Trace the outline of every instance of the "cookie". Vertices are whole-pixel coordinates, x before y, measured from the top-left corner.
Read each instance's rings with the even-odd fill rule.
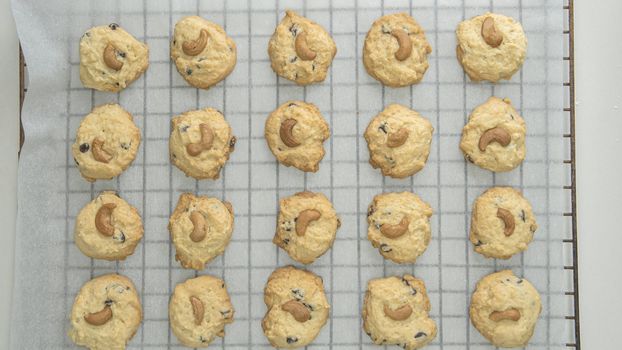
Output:
[[[300,101],[287,101],[270,114],[265,123],[265,137],[271,151],[280,163],[286,166],[293,166],[305,172],[316,172],[319,168],[319,163],[325,155],[323,144],[330,136],[329,126],[317,107],[313,104]]]
[[[264,291],[264,301],[268,309],[262,321],[262,327],[265,335],[271,344],[277,348],[292,349],[306,346],[314,340],[327,321],[330,307],[325,294],[322,278],[309,271],[303,270],[289,266],[276,269],[270,276]]]
[[[135,124],[132,115],[117,104],[106,104],[94,108],[81,122],[76,134],[76,138],[72,148],[73,157],[83,178],[90,182],[100,179],[107,180],[114,178],[128,168],[135,158],[141,141],[141,132]]]
[[[486,276],[479,281],[472,296],[470,307],[470,318],[474,327],[495,346],[504,348],[525,347],[533,334],[536,323],[541,311],[541,303],[539,293],[529,281],[515,276],[510,270],[504,270]]]
[[[375,168],[380,168],[383,175],[395,178],[403,178],[415,174],[425,166],[428,158],[434,129],[429,121],[413,110],[398,104],[391,104],[371,120],[364,134],[370,154],[370,164]]]
[[[511,104],[511,100],[491,97],[484,103],[475,108],[472,112],[467,123],[463,129],[460,147],[467,161],[471,162],[484,169],[496,172],[504,172],[512,170],[521,164],[525,157],[526,153],[525,141],[526,129],[525,122]]]
[[[420,82],[429,66],[427,56],[431,53],[432,49],[425,36],[424,30],[412,17],[405,13],[396,13],[383,16],[376,20],[372,25],[366,36],[363,51],[363,63],[368,74],[386,86],[395,87],[404,87]]]
[[[101,91],[118,92],[124,89],[141,76],[147,70],[149,57],[149,50],[147,45],[137,40],[117,24],[113,23],[107,26],[94,27],[85,32],[81,38],[79,47],[80,57],[80,79],[85,87]]]
[[[142,307],[135,286],[129,278],[116,274],[107,274],[92,279],[83,285],[75,298],[70,317],[71,329],[68,335],[76,345],[83,346],[93,350],[124,350],[128,342],[135,334],[142,320]]]
[[[209,261],[222,254],[229,243],[232,234],[234,219],[233,208],[229,202],[223,202],[217,199],[203,196],[196,196],[190,193],[182,193],[175,209],[170,218],[168,226],[172,241],[175,246],[176,252],[175,258],[184,268],[202,270]]]
[[[470,240],[475,247],[475,251],[489,258],[509,259],[513,255],[521,252],[527,249],[529,244],[533,239],[534,234],[538,227],[530,203],[523,197],[519,191],[509,187],[494,187],[487,190],[476,199],[473,206],[470,233]]]
[[[368,208],[367,217],[368,225],[368,239],[374,247],[378,249],[383,257],[397,263],[414,263],[419,256],[425,251],[430,241],[431,235],[430,217],[434,214],[432,208],[416,195],[410,192],[402,192],[400,193],[385,193],[376,195]]]
[[[271,62],[271,66],[275,73],[284,78],[293,81],[300,86],[324,81],[328,70],[336,53],[336,46],[334,41],[324,28],[312,21],[297,14],[293,11],[287,10],[285,16],[276,28],[269,42],[268,51]]]
[[[210,108],[200,110],[188,111],[172,119],[172,130],[169,142],[169,149],[171,162],[187,175],[196,179],[218,179],[221,169],[229,158],[230,153],[234,150],[236,139],[232,134],[231,128],[220,111]]]
[[[137,209],[131,206],[113,191],[104,191],[96,198],[85,206],[79,213],[76,219],[74,234],[74,240],[77,246],[86,256],[97,259],[114,260],[123,260],[128,256],[132,254],[143,236],[143,224]]]
[[[393,344],[398,345],[408,350],[418,349],[428,344],[436,337],[437,329],[436,322],[429,317],[430,305],[424,282],[406,273],[402,278],[395,276],[370,280],[367,286],[362,313],[364,330],[370,337],[374,344]]]
[[[176,23],[170,49],[171,58],[181,76],[192,86],[203,89],[207,89],[225,79],[233,70],[236,64],[237,56],[237,50],[235,42],[229,37],[221,26],[198,16],[189,16],[183,18]]]
[[[340,220],[335,211],[332,204],[323,193],[301,192],[292,196],[281,199],[276,231],[273,241],[276,245],[285,250],[293,260],[306,264],[312,263],[332,246],[335,239],[337,230],[340,226]]]
[[[233,322],[234,312],[224,281],[215,277],[204,275],[189,279],[182,283],[176,285],[169,304],[169,320],[172,331],[180,342],[187,347],[196,348],[207,348],[216,336],[225,337],[225,325]]]
[[[494,83],[502,79],[508,80],[521,68],[526,56],[527,40],[521,24],[512,18],[504,15],[487,12],[483,14],[461,22],[456,29],[457,45],[456,49],[457,59],[471,80],[476,81],[486,80]]]

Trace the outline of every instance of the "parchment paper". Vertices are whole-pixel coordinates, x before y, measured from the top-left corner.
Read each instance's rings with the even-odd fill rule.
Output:
[[[279,198],[304,189],[323,192],[333,201],[343,223],[333,248],[308,268],[322,276],[332,308],[331,319],[310,348],[376,348],[361,329],[360,308],[368,279],[408,272],[425,280],[440,333],[428,349],[488,349],[492,347],[468,322],[468,305],[475,283],[485,274],[507,267],[531,281],[542,294],[543,311],[529,349],[562,349],[569,338],[567,315],[570,298],[562,293],[570,288],[570,274],[564,272],[563,240],[569,233],[569,219],[562,216],[569,206],[568,192],[561,187],[568,184],[567,145],[562,135],[567,128],[563,112],[562,3],[552,0],[493,1],[485,0],[419,0],[225,1],[168,0],[112,1],[13,0],[13,8],[30,73],[30,84],[23,112],[26,141],[20,160],[19,209],[11,349],[73,349],[67,334],[72,301],[81,285],[94,276],[117,271],[132,278],[138,288],[144,308],[144,321],[129,347],[133,349],[177,348],[181,346],[169,329],[167,313],[169,295],[176,284],[196,274],[177,264],[165,225],[181,191],[189,191],[231,200],[236,211],[234,236],[226,252],[201,272],[225,278],[235,307],[235,322],[226,328],[227,337],[212,344],[213,348],[270,348],[259,324],[266,309],[261,296],[268,275],[276,268],[293,262],[271,243]],[[527,61],[511,81],[495,85],[469,82],[455,58],[455,28],[460,21],[491,9],[522,21],[529,41]],[[116,101],[132,113],[144,136],[135,163],[117,179],[89,184],[81,178],[69,151],[79,122],[93,106]],[[374,19],[382,14],[407,11],[421,23],[432,46],[429,69],[422,83],[409,88],[386,89],[366,74],[360,59],[364,37]],[[519,187],[533,205],[540,228],[527,251],[507,261],[488,260],[475,253],[467,239],[472,201],[493,184]],[[496,175],[465,163],[458,147],[461,130],[470,111],[492,95],[511,98],[528,124],[527,157],[520,169]],[[368,164],[368,153],[362,134],[369,120],[390,102],[411,106],[433,122],[435,130],[430,158],[423,171],[402,181],[383,177]],[[397,265],[383,259],[366,239],[366,207],[376,193],[412,189],[434,208],[432,242],[415,265]],[[190,109],[209,107],[222,109],[239,141],[219,180],[197,182],[170,165],[167,152],[170,117]],[[150,67],[145,75],[119,94],[102,93],[83,88],[79,79],[78,39],[89,27],[116,22],[150,47]],[[267,53],[268,39],[287,8],[292,8],[323,25],[333,36],[339,49],[326,82],[303,88],[278,78],[271,70]],[[174,23],[183,16],[197,14],[224,26],[238,46],[238,65],[226,81],[205,92],[186,85],[169,60],[169,40]],[[121,263],[94,261],[83,256],[73,243],[74,220],[78,210],[104,189],[114,189],[142,213],[146,234],[134,254]],[[277,164],[263,138],[263,127],[267,114],[287,99],[303,99],[318,106],[331,125],[332,135],[325,145],[328,152],[316,174],[306,174]]]

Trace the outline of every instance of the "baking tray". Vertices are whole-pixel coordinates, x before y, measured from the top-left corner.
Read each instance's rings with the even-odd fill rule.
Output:
[[[562,135],[569,148],[569,157],[562,162],[567,165],[569,174],[570,183],[562,188],[567,191],[570,210],[562,213],[563,217],[570,220],[570,231],[562,242],[564,250],[569,257],[568,262],[564,267],[564,272],[571,281],[569,290],[563,292],[569,299],[569,312],[564,318],[569,322],[569,326],[572,330],[572,338],[565,343],[565,347],[581,349],[580,334],[579,299],[578,255],[576,202],[577,198],[576,189],[575,129],[575,104],[574,51],[574,0],[566,0],[560,5],[564,12],[564,53],[565,80],[563,84],[566,106],[562,109],[568,120],[569,131]],[[20,58],[20,106],[22,106],[28,90],[28,83],[26,62],[20,46],[19,54]],[[20,116],[20,152],[25,139],[24,131]],[[332,347],[332,330],[331,333],[331,343],[325,345]],[[141,341],[140,348],[145,348],[144,342]],[[236,336],[229,331],[228,337]],[[169,335],[168,344],[169,349],[171,340]],[[313,264],[309,267],[313,270]],[[225,273],[225,267],[221,273]],[[360,58],[357,53],[356,59]],[[250,340],[248,346],[252,345]],[[226,347],[223,341],[222,346]]]

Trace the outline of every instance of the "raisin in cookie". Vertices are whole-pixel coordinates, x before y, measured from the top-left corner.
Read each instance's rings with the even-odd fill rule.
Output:
[[[328,70],[336,53],[336,46],[333,40],[326,30],[316,23],[295,13],[294,11],[288,10],[285,16],[276,28],[269,42],[268,51],[271,61],[271,66],[275,73],[282,77],[295,82],[299,85],[307,85],[312,83],[324,81]]]
[[[398,104],[391,104],[371,120],[364,134],[370,154],[370,164],[375,168],[380,168],[384,176],[390,176],[394,178],[403,178],[415,174],[425,166],[428,158],[434,129],[429,121],[413,110]]]
[[[405,13],[397,13],[383,16],[375,21],[368,32],[365,41],[363,51],[363,62],[368,74],[385,85],[392,87],[401,87],[410,85],[420,82],[429,65],[426,57],[431,53],[432,49],[425,36],[424,30],[412,17]]]
[[[217,199],[203,196],[195,196],[190,193],[182,193],[177,205],[170,218],[168,227],[176,250],[176,258],[184,268],[202,270],[209,261],[222,254],[229,243],[232,234],[234,219],[233,208],[229,202],[223,202]]]
[[[233,322],[234,312],[224,281],[215,277],[205,275],[189,279],[182,283],[176,285],[169,304],[169,320],[172,331],[183,345],[193,348],[207,348],[216,336],[225,337],[225,325]]]
[[[75,142],[72,146],[73,157],[81,174],[87,181],[92,182],[98,179],[111,179],[126,170],[135,158],[141,141],[141,134],[134,122],[132,115],[117,104],[106,104],[94,108],[81,122],[77,132]]]
[[[367,214],[368,228],[368,238],[374,247],[379,249],[380,255],[396,263],[414,263],[419,256],[425,251],[430,241],[431,235],[430,217],[434,214],[432,208],[416,195],[410,192],[403,192],[399,193],[385,193],[376,195],[369,206]]]
[[[107,26],[100,26],[91,28],[81,37],[79,46],[80,56],[80,79],[85,87],[102,91],[117,92],[121,91],[142,75],[148,68],[149,50],[147,45],[140,42],[116,24],[113,23]]]
[[[142,320],[142,307],[135,286],[129,278],[116,274],[109,274],[94,278],[83,285],[75,298],[71,314],[71,328],[69,336],[75,344],[86,347],[92,350],[122,350],[126,348],[126,344],[135,334]]]
[[[322,143],[330,137],[330,130],[328,124],[320,113],[319,109],[313,104],[300,101],[287,101],[270,114],[265,123],[265,137],[271,151],[280,163],[286,166],[293,166],[303,171],[310,172],[316,172],[319,168],[319,163],[326,154]]]
[[[110,260],[123,260],[134,252],[143,235],[143,227],[141,218],[136,208],[131,206],[113,191],[105,191],[83,208],[77,216],[74,234],[75,243],[84,254],[92,258]]]
[[[290,266],[276,269],[270,276],[264,291],[264,301],[268,309],[262,321],[262,327],[265,335],[271,344],[277,348],[293,349],[306,346],[314,340],[327,321],[330,307],[325,294],[322,279],[314,273]]]
[[[533,239],[534,234],[538,227],[530,203],[523,197],[519,191],[509,187],[495,187],[487,190],[476,199],[473,206],[470,233],[470,240],[474,245],[475,251],[489,258],[509,259],[513,255],[521,252],[527,249],[528,245]]]
[[[484,103],[475,108],[472,112],[467,123],[463,129],[460,147],[466,159],[482,168],[496,172],[503,172],[512,170],[521,164],[525,157],[526,153],[525,141],[526,129],[525,122],[511,104],[511,100],[491,97]]]
[[[235,42],[229,37],[221,26],[197,16],[182,17],[176,24],[170,50],[171,57],[182,77],[191,85],[198,88],[207,89],[226,78],[232,71],[236,65],[237,53]]]
[[[478,283],[472,297],[470,307],[470,318],[474,327],[495,346],[504,348],[525,347],[533,334],[536,323],[541,311],[541,303],[539,293],[529,281],[515,276],[509,269],[484,276]]]
[[[172,119],[172,130],[169,142],[169,150],[172,163],[187,175],[197,179],[218,179],[221,169],[229,158],[230,153],[234,150],[236,139],[232,134],[231,128],[225,119],[222,113],[212,108],[206,108],[201,110],[188,111]]]
[[[429,317],[430,305],[424,282],[406,273],[402,278],[395,276],[370,280],[368,284],[362,312],[363,322],[363,328],[375,344],[396,344],[408,350],[418,349],[426,345],[436,337],[437,331],[436,323]]]
[[[521,67],[525,59],[526,54],[527,40],[521,24],[512,18],[502,15],[489,12],[464,21],[459,24],[456,30],[457,42],[456,52],[458,60],[471,80],[476,81],[484,80],[494,82],[504,79],[509,80]]]
[[[340,221],[331,203],[326,196],[320,193],[306,192],[300,192],[292,196],[281,199],[276,233],[272,241],[287,252],[292,259],[304,264],[312,263],[332,246],[336,236],[336,232],[340,225]]]

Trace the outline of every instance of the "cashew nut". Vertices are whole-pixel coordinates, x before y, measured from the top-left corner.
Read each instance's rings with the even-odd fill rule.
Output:
[[[295,140],[293,136],[293,127],[297,124],[297,120],[290,118],[285,120],[281,124],[279,133],[281,139],[286,146],[291,147],[296,147],[301,144]]]
[[[492,321],[497,322],[504,320],[508,320],[517,321],[520,319],[521,315],[518,309],[513,308],[508,310],[500,311],[495,311],[490,314],[489,317]]]
[[[406,60],[407,58],[411,56],[413,46],[410,38],[407,32],[401,29],[393,29],[390,34],[397,39],[399,45],[399,49],[395,52],[395,56],[397,60],[402,61]]]
[[[317,220],[321,217],[321,213],[317,210],[313,209],[306,209],[299,213],[298,217],[296,221],[296,232],[298,236],[304,236],[306,232],[307,226],[313,221]]]
[[[490,46],[494,48],[498,47],[503,41],[503,36],[501,32],[497,30],[493,17],[487,17],[482,24],[481,30],[481,34],[485,42]]]
[[[202,241],[205,237],[207,233],[207,229],[206,225],[205,218],[201,213],[197,211],[193,211],[190,215],[190,219],[193,225],[193,230],[190,235],[190,239],[194,242],[198,242]]]
[[[302,191],[304,192],[299,192],[294,195],[299,196],[305,198],[313,198],[316,194],[312,192],[308,191]]]
[[[300,302],[292,299],[281,306],[281,309],[291,314],[298,322],[303,323],[311,319],[311,315],[309,309]]]
[[[123,67],[124,63],[121,61],[117,59],[117,51],[113,45],[112,44],[108,44],[105,48],[103,54],[103,59],[105,64],[110,68],[116,71],[118,71]]]
[[[97,312],[93,313],[86,314],[84,317],[85,321],[90,324],[96,326],[100,326],[106,323],[111,319],[113,315],[111,307],[107,304],[103,309]]]
[[[223,204],[229,212],[231,214],[233,214],[233,207],[231,203],[227,201],[224,201]]]
[[[296,36],[295,43],[295,49],[296,53],[302,60],[307,61],[312,60],[316,57],[316,53],[309,48],[307,41],[307,32],[303,31]]]
[[[498,208],[497,213],[497,217],[501,219],[504,223],[505,228],[504,229],[504,233],[507,237],[513,234],[515,227],[515,222],[514,217],[510,211],[506,209],[500,208]]]
[[[182,45],[182,49],[185,54],[191,56],[195,56],[201,53],[205,49],[209,35],[208,31],[205,29],[201,29],[198,39],[192,40],[184,41]]]
[[[405,215],[398,224],[392,225],[387,224],[383,224],[380,228],[381,233],[385,236],[392,239],[398,238],[407,232],[410,222],[410,221]]]
[[[196,143],[191,143],[185,146],[187,151],[190,156],[195,156],[199,155],[202,151],[211,149],[213,145],[214,137],[214,133],[212,129],[209,125],[205,123],[200,123],[199,127],[201,135],[201,141]]]
[[[103,138],[97,137],[92,142],[92,150],[93,156],[95,160],[104,163],[109,163],[112,159],[112,155],[111,155],[103,149],[103,146],[105,142]]]
[[[388,135],[387,139],[387,143],[386,143],[388,147],[393,148],[399,147],[405,143],[409,135],[409,131],[406,127],[402,127],[397,131]]]
[[[193,313],[195,320],[195,324],[199,326],[202,322],[204,317],[204,306],[201,300],[198,298],[194,296],[190,296],[189,299],[191,304],[192,304]]]
[[[410,305],[404,305],[394,310],[390,309],[387,305],[384,305],[384,312],[386,316],[394,320],[399,321],[405,320],[409,318],[413,311]]]
[[[504,129],[500,127],[497,127],[486,130],[481,136],[479,142],[479,147],[480,151],[484,152],[489,144],[492,142],[496,142],[500,144],[505,147],[510,143],[511,139],[511,135]]]
[[[116,207],[116,203],[104,203],[98,210],[95,217],[95,225],[97,230],[101,233],[106,236],[112,236],[114,233],[114,227],[112,221],[112,212]]]

